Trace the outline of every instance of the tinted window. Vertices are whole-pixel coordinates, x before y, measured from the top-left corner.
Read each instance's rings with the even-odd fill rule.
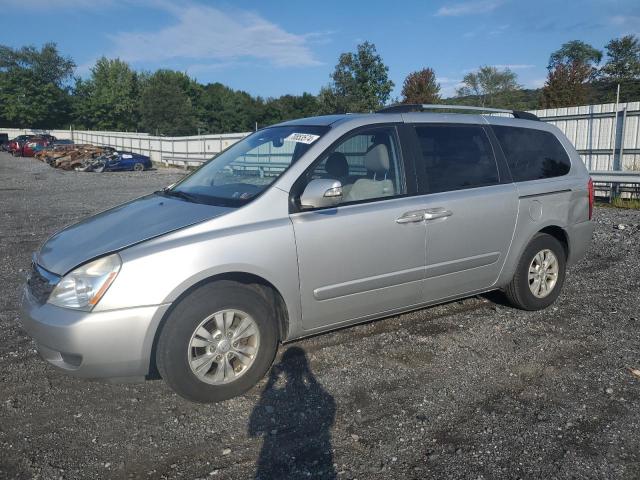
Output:
[[[395,128],[391,127],[378,128],[362,130],[342,141],[324,157],[310,173],[308,180],[319,178],[325,178],[339,180],[343,186],[343,197],[341,204],[401,195],[406,193]]]
[[[474,125],[421,125],[415,127],[419,142],[423,160],[418,168],[422,183],[428,192],[432,193],[485,186],[499,183],[499,176],[492,148],[488,138],[482,127]]]
[[[524,181],[541,179],[565,175],[569,172],[571,164],[568,155],[558,140],[552,133],[540,130],[501,126],[492,126],[494,131],[501,145],[509,166],[514,181]]]

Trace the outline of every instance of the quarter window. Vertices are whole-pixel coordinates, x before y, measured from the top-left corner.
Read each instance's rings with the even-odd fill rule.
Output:
[[[379,127],[360,131],[346,139],[324,156],[320,162],[310,173],[309,180],[323,178],[338,180],[342,183],[343,191],[342,204],[395,196],[406,194],[403,171],[394,127]]]
[[[415,127],[422,155],[422,162],[417,166],[423,188],[430,193],[450,191],[485,186],[499,183],[499,175],[491,143],[482,127],[475,125],[419,125]]]
[[[552,133],[541,130],[502,126],[491,126],[504,152],[514,181],[521,181],[534,180],[562,176],[569,172],[571,165],[568,155],[556,137]]]

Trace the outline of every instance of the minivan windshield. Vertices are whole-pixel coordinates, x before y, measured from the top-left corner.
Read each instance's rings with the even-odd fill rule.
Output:
[[[162,194],[181,198],[193,202],[227,206],[240,206],[250,201],[265,190],[291,165],[295,162],[329,129],[325,126],[280,126],[263,129],[241,140],[209,161],[193,173]]]

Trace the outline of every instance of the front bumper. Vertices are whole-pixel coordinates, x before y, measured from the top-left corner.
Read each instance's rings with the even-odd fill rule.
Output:
[[[97,312],[85,312],[62,308],[48,304],[40,304],[25,287],[23,294],[21,312],[22,324],[27,333],[36,341],[38,352],[47,362],[73,375],[92,378],[144,376],[148,374],[154,337],[158,326],[170,304],[139,307]]]

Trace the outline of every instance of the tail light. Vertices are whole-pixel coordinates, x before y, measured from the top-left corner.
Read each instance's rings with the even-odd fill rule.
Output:
[[[593,179],[590,177],[588,181],[588,185],[589,207],[589,220],[591,220],[593,215],[594,197],[594,190]]]

